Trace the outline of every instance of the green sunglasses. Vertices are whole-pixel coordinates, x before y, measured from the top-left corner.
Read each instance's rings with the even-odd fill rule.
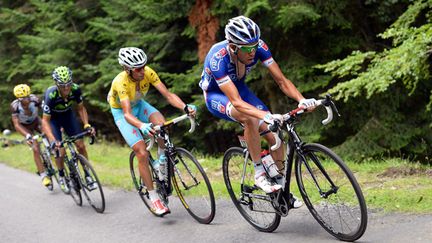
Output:
[[[257,44],[250,46],[236,46],[243,52],[248,53],[252,53],[252,52],[257,50],[258,46],[258,42]]]

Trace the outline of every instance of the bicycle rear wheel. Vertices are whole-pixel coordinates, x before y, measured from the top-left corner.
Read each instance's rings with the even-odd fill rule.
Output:
[[[95,171],[93,167],[83,155],[77,153],[77,158],[79,162],[77,168],[79,172],[79,176],[84,195],[89,203],[94,209],[97,213],[103,213],[105,208],[105,200],[102,186]]]
[[[138,164],[138,160],[133,150],[130,155],[130,171],[133,183],[140,197],[150,212],[154,215],[158,217],[162,217],[164,215],[159,215],[155,213],[147,188],[144,183],[139,173]],[[157,176],[151,166],[149,166],[151,176],[152,176],[153,187],[157,190],[158,194],[162,201],[167,205],[168,201],[167,196],[161,196],[166,194],[160,192],[163,191],[163,187],[161,183],[156,180]],[[149,164],[151,164],[153,159],[149,156]]]
[[[337,155],[325,146],[318,144],[308,144],[302,147],[304,157],[298,156],[296,162],[296,176],[298,185],[304,201],[312,215],[322,227],[332,235],[341,240],[348,241],[354,241],[360,238],[365,232],[367,225],[367,210],[365,201],[360,187],[351,171]]]
[[[174,175],[172,178],[173,185],[181,202],[190,215],[199,222],[205,224],[209,224],[214,219],[215,213],[215,200],[212,188],[208,178],[203,168],[192,154],[184,148],[176,148],[175,152],[175,157],[170,159],[174,166]]]
[[[68,163],[70,162],[65,161],[64,171],[65,175],[64,176],[66,180],[66,184],[69,188],[70,192],[69,194],[70,194],[74,201],[78,206],[82,206],[82,196],[80,190],[80,184],[78,179],[77,178],[77,172],[75,168],[70,169]],[[69,171],[72,170],[74,171]]]
[[[252,226],[261,231],[266,232],[272,232],[280,225],[281,216],[277,214],[272,204],[270,199],[266,193],[256,187],[254,178],[255,172],[253,163],[249,157],[245,159],[244,149],[239,147],[232,147],[225,152],[223,160],[223,173],[226,186],[230,196],[234,204],[242,215]],[[244,181],[242,181],[244,175]]]

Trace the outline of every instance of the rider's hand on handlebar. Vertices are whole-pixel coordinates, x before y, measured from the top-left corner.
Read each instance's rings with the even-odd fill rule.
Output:
[[[315,108],[317,104],[317,103],[316,99],[312,98],[306,99],[304,98],[300,100],[298,105],[299,109],[300,107],[304,108],[308,111],[313,111]]]
[[[28,133],[26,136],[26,142],[30,147],[33,143],[32,135]]]
[[[143,123],[140,128],[140,130],[144,135],[152,137],[150,136],[153,136],[155,134],[155,130],[153,128],[153,124],[151,123]]]
[[[191,104],[186,104],[184,108],[183,109],[186,113],[187,114],[193,117],[195,117],[197,109],[197,107],[195,105]]]
[[[96,136],[96,132],[95,128],[90,125],[91,124],[86,124],[85,126],[84,124],[84,129],[88,131],[90,131],[90,135],[92,136]]]
[[[275,121],[276,122],[280,124],[284,123],[283,122],[283,116],[280,114],[272,114],[269,112],[264,116],[263,120],[265,120],[263,121],[270,125],[274,125]]]

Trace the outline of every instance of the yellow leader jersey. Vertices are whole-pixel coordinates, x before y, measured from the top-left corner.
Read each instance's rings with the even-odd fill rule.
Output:
[[[158,85],[161,82],[158,76],[154,70],[147,66],[145,66],[144,73],[144,78],[140,81],[133,81],[131,77],[124,71],[118,74],[114,79],[111,85],[111,88],[108,94],[107,100],[112,108],[122,108],[120,101],[124,100],[129,99],[132,106],[136,105],[138,101],[146,95],[151,84],[154,86]]]

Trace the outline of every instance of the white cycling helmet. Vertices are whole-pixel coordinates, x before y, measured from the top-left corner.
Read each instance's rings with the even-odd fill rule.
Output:
[[[250,19],[244,16],[238,16],[230,19],[225,27],[225,36],[227,40],[233,43],[242,45],[246,45],[258,42],[260,38],[260,30],[257,24]]]
[[[120,65],[127,67],[129,69],[138,68],[142,67],[146,64],[147,60],[147,57],[143,50],[139,48],[133,47],[128,47],[124,48],[119,49],[119,55],[118,60]]]

